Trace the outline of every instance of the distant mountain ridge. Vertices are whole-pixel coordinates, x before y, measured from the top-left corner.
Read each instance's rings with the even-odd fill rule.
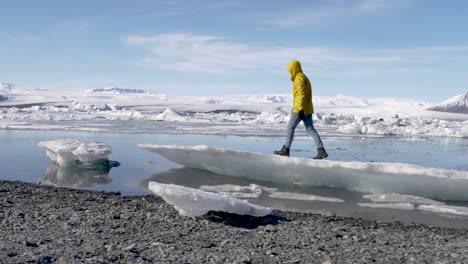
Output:
[[[0,91],[11,92],[11,91],[13,87],[13,85],[8,83],[0,82]]]
[[[468,92],[465,93],[454,97],[453,97],[437,105],[431,106],[433,107],[428,108],[428,110],[445,112],[458,113],[468,114]]]
[[[123,94],[150,94],[154,95],[158,94],[156,92],[139,89],[124,88],[114,87],[107,87],[103,88],[98,88],[86,90],[86,92],[93,93],[104,93]]]

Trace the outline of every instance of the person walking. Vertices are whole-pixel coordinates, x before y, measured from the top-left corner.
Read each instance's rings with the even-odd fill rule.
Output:
[[[317,149],[317,154],[313,159],[323,159],[329,157],[325,149],[322,140],[313,125],[312,113],[314,113],[314,109],[312,101],[312,89],[310,81],[303,72],[299,61],[293,60],[288,64],[287,69],[291,75],[291,80],[293,83],[293,107],[288,125],[287,126],[287,135],[286,142],[280,151],[274,151],[274,154],[284,156],[289,156],[291,146],[294,136],[294,132],[298,124],[302,121],[308,134],[312,137],[315,142]]]

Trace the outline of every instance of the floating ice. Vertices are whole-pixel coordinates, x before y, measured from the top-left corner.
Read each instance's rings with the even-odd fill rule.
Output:
[[[330,197],[326,197],[314,195],[298,193],[284,192],[273,192],[267,196],[271,198],[287,199],[292,200],[314,201],[329,202],[344,202],[344,200],[336,198]]]
[[[199,188],[204,191],[213,192],[233,197],[240,198],[258,198],[260,195],[273,192],[277,190],[276,188],[269,188],[265,187],[255,184],[251,184],[247,186],[234,185],[230,184],[226,184],[222,185],[217,185],[213,186],[207,185],[203,185]]]
[[[337,198],[325,197],[314,195],[298,193],[286,192],[279,192],[277,188],[269,188],[254,184],[251,184],[247,186],[234,185],[230,184],[223,185],[215,185],[217,186],[202,185],[199,189],[206,191],[213,192],[233,197],[240,198],[257,198],[262,195],[266,195],[271,198],[285,199],[294,200],[313,201],[334,202],[345,202],[342,200]]]
[[[140,147],[159,154],[176,163],[192,168],[206,170],[219,174],[270,182],[291,184],[325,186],[350,189],[374,193],[394,193],[407,194],[443,200],[461,200],[468,201],[468,171],[461,171],[438,168],[428,168],[415,165],[399,163],[369,162],[348,162],[328,160],[316,160],[294,157],[285,157],[266,154],[214,148],[203,146],[172,146],[150,145],[139,145]]]
[[[149,182],[148,187],[151,191],[160,196],[168,203],[174,206],[174,207],[181,215],[188,216],[201,216],[211,211],[222,211],[242,215],[249,215],[259,217],[264,216],[270,213],[272,209],[252,204],[244,200],[241,200],[222,195],[182,186],[170,184],[163,184],[155,182]]]
[[[73,165],[79,164],[83,166],[95,166],[101,163],[102,164],[108,166],[109,164],[108,158],[112,151],[111,147],[108,145],[103,143],[92,141],[85,141],[70,139],[65,139],[63,140],[43,141],[38,143],[38,146],[46,148],[47,156],[52,159],[52,161],[63,167]]]
[[[316,195],[300,193],[282,192],[273,192],[268,195],[268,197],[273,198],[285,199],[292,200],[313,201],[327,202],[334,203],[340,203],[345,202],[342,200],[337,198],[320,196]]]
[[[0,96],[0,101],[5,101],[9,98],[8,97],[1,95]]]
[[[343,117],[335,122],[338,125],[337,132],[349,134],[387,135],[398,135],[421,136],[450,137],[459,137],[464,138],[468,137],[468,128],[466,125],[466,121],[462,122],[454,121],[448,121],[436,119],[424,119],[413,117],[400,118],[397,114],[392,117],[384,119],[384,118],[375,119],[368,117],[354,117],[352,120],[348,117]]]
[[[377,203],[383,203],[381,202],[392,203],[403,203],[424,204],[444,204],[444,203],[430,199],[422,197],[420,197],[412,195],[404,195],[396,193],[390,193],[386,194],[374,194],[364,195],[363,197]]]
[[[91,112],[112,111],[117,111],[122,109],[121,107],[116,104],[112,104],[92,105],[83,105],[77,102],[78,101],[74,101],[68,106],[68,110],[70,111],[87,112],[91,113]],[[44,107],[42,108],[36,110],[46,110],[50,107]]]
[[[378,208],[393,209],[408,210],[412,210],[415,208],[413,204],[409,203],[358,203],[358,205],[363,207]]]
[[[421,205],[417,207],[417,209],[436,213],[448,214],[464,216],[468,216],[468,207],[455,206],[445,205],[437,205],[433,204],[435,205]]]

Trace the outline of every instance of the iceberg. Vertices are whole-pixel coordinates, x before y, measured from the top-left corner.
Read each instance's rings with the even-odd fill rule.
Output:
[[[276,183],[323,186],[348,189],[371,193],[395,193],[412,195],[441,200],[457,200],[468,201],[468,171],[463,171],[438,168],[429,168],[410,164],[378,162],[350,162],[327,160],[317,160],[295,157],[285,157],[259,153],[213,148],[206,146],[147,145],[139,145],[139,147],[159,154],[171,161],[190,168],[205,170],[224,175]]]
[[[242,215],[249,215],[257,217],[261,217],[270,213],[271,209],[253,204],[246,201],[237,199],[223,195],[204,191],[192,188],[171,184],[165,184],[154,182],[149,182],[148,186],[149,190],[160,196],[169,204],[173,205],[174,207],[181,215],[194,217],[204,215],[210,211],[220,211]]]
[[[85,141],[70,139],[61,140],[43,141],[38,143],[38,146],[46,149],[47,156],[54,162],[63,167],[75,165],[79,165],[82,167],[100,168],[101,167],[107,168],[121,165],[115,162],[110,162],[108,158],[112,152],[111,146],[100,142],[90,141]]]

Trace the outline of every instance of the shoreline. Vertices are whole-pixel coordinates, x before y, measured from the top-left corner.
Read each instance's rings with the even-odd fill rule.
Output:
[[[317,214],[288,212],[275,210],[268,216],[259,218],[221,213],[212,213],[200,218],[190,218],[178,215],[174,208],[158,197],[152,195],[140,196],[122,196],[118,193],[81,190],[1,180],[0,188],[0,263],[163,263],[379,263],[435,263],[468,263],[468,229],[433,227],[422,224],[404,224],[400,222],[383,222],[334,216],[322,216]]]

